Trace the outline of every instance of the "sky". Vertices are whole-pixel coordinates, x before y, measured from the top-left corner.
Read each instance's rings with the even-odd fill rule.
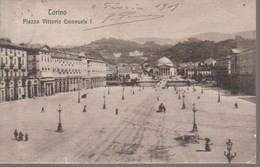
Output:
[[[0,4],[1,8],[0,36],[9,38],[15,43],[37,43],[48,44],[49,46],[64,45],[78,45],[87,44],[95,40],[103,38],[116,38],[128,40],[136,38],[166,38],[179,39],[186,38],[193,35],[210,32],[227,33],[256,30],[256,0],[94,0],[22,0],[1,0]],[[88,20],[88,24],[64,24],[64,19],[73,20]],[[60,20],[62,24],[43,24],[42,19]],[[66,15],[53,15],[48,13],[49,8],[53,11],[66,11]],[[24,24],[23,19],[32,20],[39,20],[40,24]],[[93,21],[90,25],[90,19]]]

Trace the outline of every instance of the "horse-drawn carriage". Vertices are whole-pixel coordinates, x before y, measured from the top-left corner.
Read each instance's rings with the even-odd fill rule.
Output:
[[[87,94],[89,93],[85,93],[80,97],[83,98],[87,98]]]
[[[166,110],[166,107],[161,103],[158,110],[156,111],[159,112],[164,112],[165,114]]]

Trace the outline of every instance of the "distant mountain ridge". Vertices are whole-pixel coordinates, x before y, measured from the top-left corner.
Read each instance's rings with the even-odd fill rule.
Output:
[[[111,38],[103,38],[92,42],[86,45],[77,46],[73,47],[69,47],[59,48],[65,51],[80,53],[78,52],[84,52],[92,57],[95,57],[104,60],[109,63],[114,64],[121,62],[130,63],[140,63],[146,61],[145,58],[150,63],[154,63],[160,58],[164,56],[170,58],[174,62],[182,62],[197,61],[204,60],[210,57],[215,58],[229,54],[232,48],[253,49],[255,48],[255,44],[256,42],[255,37],[256,31],[249,31],[247,32],[241,32],[232,34],[210,33],[199,34],[183,41],[176,44],[161,45],[149,38],[149,40],[142,44],[134,41]],[[133,52],[137,50],[143,53],[143,58],[129,56],[129,52]],[[121,56],[119,57],[114,56],[114,53],[120,53]]]
[[[231,34],[225,33],[221,33],[211,32],[199,34],[191,36],[191,38],[197,38],[201,40],[208,40],[217,42],[229,39],[233,39],[237,36],[240,36],[246,39],[256,39],[256,31],[242,31],[244,32],[230,33]]]
[[[206,40],[213,41],[217,42],[229,39],[233,39],[238,35],[246,39],[256,39],[256,31],[254,30],[252,31],[245,31],[234,33],[224,33],[210,32],[198,34],[188,37],[191,38],[197,38],[201,40]],[[188,38],[179,39],[169,38],[135,38],[131,40],[134,41],[140,44],[144,44],[144,43],[149,41],[153,41],[158,44],[163,45],[174,45],[180,42],[182,42],[188,39]]]

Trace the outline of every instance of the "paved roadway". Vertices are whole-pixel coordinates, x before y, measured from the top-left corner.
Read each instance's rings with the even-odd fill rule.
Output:
[[[60,94],[53,96],[34,99],[10,103],[0,104],[2,120],[0,124],[0,130],[4,135],[0,136],[2,143],[0,146],[1,150],[8,150],[0,156],[0,162],[45,163],[197,163],[227,163],[226,159],[223,154],[226,149],[225,142],[229,137],[234,143],[233,149],[239,155],[234,159],[234,163],[255,163],[255,150],[256,140],[254,136],[255,132],[255,104],[235,97],[227,96],[223,94],[221,104],[217,103],[217,91],[205,88],[204,94],[200,94],[200,88],[197,88],[197,92],[192,93],[192,89],[183,88],[186,92],[185,102],[186,106],[186,110],[181,110],[182,100],[179,100],[173,88],[165,89],[158,88],[156,92],[153,88],[146,88],[139,91],[139,87],[134,89],[135,95],[132,94],[133,88],[129,87],[125,89],[125,100],[121,100],[122,94],[122,88],[115,87],[110,89],[110,95],[107,94],[107,88],[101,88],[82,91],[82,93],[89,92],[87,99],[81,99],[81,103],[77,103],[77,92]],[[191,135],[190,131],[192,128],[193,118],[193,114],[191,110],[192,103],[195,103],[199,110],[196,115],[199,132],[198,144],[186,144],[184,146],[173,138],[185,135]],[[29,133],[29,142],[18,142],[13,139],[13,130],[16,128]],[[57,125],[58,116],[57,107],[59,103],[62,105],[62,120],[64,132],[60,133],[55,132]],[[212,152],[203,152],[206,137],[211,139],[211,146]],[[167,108],[166,113],[157,113],[156,110],[162,101]],[[106,110],[102,110],[104,91],[106,94]],[[41,106],[45,106],[46,113],[40,113]],[[239,103],[239,109],[234,109],[234,102]],[[85,104],[87,105],[87,112],[83,113],[82,111]],[[115,115],[115,108],[119,108],[119,115]],[[247,150],[244,150],[244,145],[247,145]],[[158,95],[160,100],[156,101]],[[196,98],[200,95],[200,99]]]

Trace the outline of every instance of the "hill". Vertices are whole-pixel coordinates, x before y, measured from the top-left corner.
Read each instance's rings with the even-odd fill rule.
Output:
[[[245,31],[241,32],[233,33],[228,34],[222,33],[211,32],[199,34],[192,36],[190,37],[192,38],[196,38],[202,40],[209,40],[214,41],[216,42],[225,40],[229,39],[233,39],[237,36],[240,36],[246,39],[256,39],[256,31]]]
[[[76,52],[84,52],[90,55],[106,61],[109,63],[115,64],[121,62],[133,63],[131,62],[139,63],[144,62],[144,60],[139,57],[130,57],[128,52],[133,52],[137,50],[143,53],[143,57],[146,57],[148,62],[152,64],[160,58],[164,56],[170,58],[174,62],[184,62],[204,60],[210,57],[214,58],[218,58],[219,56],[228,55],[232,48],[245,49],[251,49],[256,47],[256,39],[246,39],[238,35],[233,38],[228,39],[219,41],[218,42],[210,40],[202,40],[194,38],[180,42],[174,45],[161,45],[153,41],[148,41],[143,44],[127,40],[123,40],[112,38],[107,39],[103,38],[99,40],[91,42],[90,44],[68,48],[66,47],[61,49],[65,51]],[[201,37],[207,38],[219,35],[218,33],[207,33],[209,34],[198,35]],[[245,36],[250,37],[250,33],[243,32],[241,33],[234,33],[232,36],[236,34],[241,34]],[[120,53],[121,55],[119,58],[114,56],[114,53]],[[219,37],[218,36],[219,40],[224,37],[225,36]],[[229,33],[229,35],[224,38],[231,37]]]
[[[188,37],[191,38],[196,38],[202,40],[208,40],[217,42],[229,39],[233,39],[237,36],[240,36],[246,39],[256,39],[256,31],[254,30],[252,31],[245,31],[234,33],[222,33],[210,32],[198,34]],[[131,40],[140,44],[144,44],[144,43],[149,41],[153,41],[161,45],[174,45],[180,42],[186,41],[188,38],[179,39],[169,38],[135,38]]]

